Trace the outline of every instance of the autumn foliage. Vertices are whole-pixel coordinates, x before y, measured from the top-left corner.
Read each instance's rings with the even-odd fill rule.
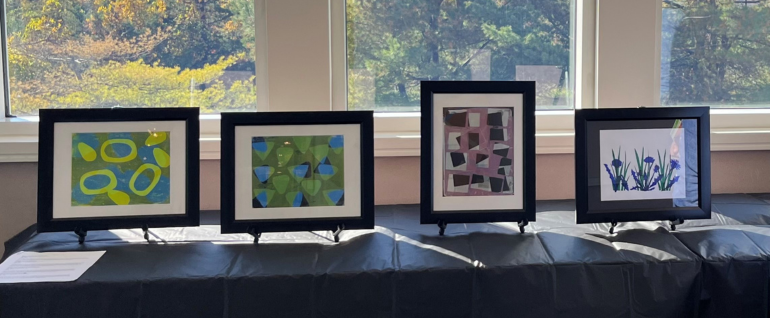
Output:
[[[203,112],[256,109],[254,0],[6,0],[11,109],[14,114],[35,114],[38,108],[65,107],[170,107],[199,106]],[[571,108],[575,75],[574,0],[346,0],[348,108],[414,111],[419,105],[419,84],[423,80],[536,80],[538,108]],[[726,0],[664,0],[662,16],[661,105],[763,106],[770,102],[770,2]]]
[[[205,112],[256,108],[253,2],[249,0],[215,1],[151,0],[9,0],[7,4],[9,74],[12,110],[14,114],[35,114],[39,108],[75,107],[199,107]]]

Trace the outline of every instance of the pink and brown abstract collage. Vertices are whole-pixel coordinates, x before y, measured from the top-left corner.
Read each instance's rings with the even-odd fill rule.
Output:
[[[504,107],[464,107],[460,108],[444,108],[443,116],[444,122],[444,156],[443,193],[445,197],[452,196],[480,196],[513,195],[513,172],[512,168],[514,147],[513,140],[513,109]]]

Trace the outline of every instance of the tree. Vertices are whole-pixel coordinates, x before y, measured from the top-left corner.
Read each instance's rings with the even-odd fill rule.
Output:
[[[668,74],[668,94],[663,96],[663,104],[714,104],[741,105],[757,103],[767,103],[770,99],[770,3],[766,2],[753,3],[723,0],[684,0],[682,1],[666,1],[664,8],[665,23],[672,26],[669,32],[663,34],[664,40],[671,41],[670,57],[661,62],[671,68]]]
[[[227,68],[238,61],[238,57],[221,58],[218,63],[205,66],[199,69],[184,69],[159,66],[157,62],[153,64],[147,64],[141,60],[126,63],[110,62],[103,66],[90,69],[78,80],[71,78],[55,78],[56,73],[51,72],[39,80],[12,83],[17,89],[12,96],[12,102],[17,112],[32,113],[39,108],[99,108],[116,106],[129,107],[200,107],[202,112],[212,112],[249,109],[256,103],[256,91],[253,77],[242,81],[235,81],[227,86],[219,79]],[[48,88],[50,82],[58,82],[57,88]]]
[[[256,57],[255,48],[256,50],[255,25],[255,9],[253,0],[231,0],[227,3],[227,7],[233,14],[232,18],[227,24],[226,22],[225,27],[235,38],[240,39],[240,42],[247,51],[246,58],[250,61],[254,61]]]
[[[560,68],[562,85],[570,67],[570,0],[531,1],[527,0],[498,1],[494,0],[347,0],[347,13],[349,84],[349,108],[365,108],[372,103],[361,100],[362,90],[376,91],[375,102],[378,106],[415,106],[419,104],[419,80],[472,80],[474,70],[489,74],[486,79],[497,80],[516,80],[516,65],[553,65]],[[563,85],[546,90],[539,89],[542,103],[564,94]],[[361,83],[375,83],[373,88],[361,87]],[[482,58],[490,61],[479,63]]]
[[[9,0],[8,5],[8,38],[11,108],[16,114],[33,114],[41,107],[109,107],[113,106],[140,107],[144,106],[167,107],[197,106],[204,112],[254,108],[256,101],[253,47],[253,16],[239,11],[248,7],[243,0],[221,1],[203,0],[192,2],[176,0]],[[231,71],[238,71],[239,76],[227,76]]]

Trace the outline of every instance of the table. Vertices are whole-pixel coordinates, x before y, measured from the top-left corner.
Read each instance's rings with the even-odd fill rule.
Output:
[[[85,246],[78,246],[75,233],[49,233],[33,235],[16,250],[34,251],[107,250],[106,254],[76,282],[60,283],[0,285],[0,317],[414,317],[768,317],[770,277],[770,195],[714,195],[712,219],[687,221],[672,233],[665,222],[639,222],[619,224],[616,235],[608,234],[609,224],[575,225],[574,201],[538,202],[537,222],[530,223],[525,234],[520,234],[515,223],[477,224],[449,224],[445,237],[439,237],[437,225],[419,225],[419,206],[377,206],[375,230],[344,231],[336,244],[329,232],[265,233],[257,246],[249,235],[221,235],[216,224],[194,228],[151,229],[151,243],[144,242],[141,229],[89,232]]]

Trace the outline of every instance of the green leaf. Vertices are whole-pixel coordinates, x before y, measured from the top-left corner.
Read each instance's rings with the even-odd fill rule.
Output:
[[[624,155],[624,167],[625,165],[623,176],[625,182],[628,182],[628,170],[630,167],[630,163],[627,162],[627,156]]]

